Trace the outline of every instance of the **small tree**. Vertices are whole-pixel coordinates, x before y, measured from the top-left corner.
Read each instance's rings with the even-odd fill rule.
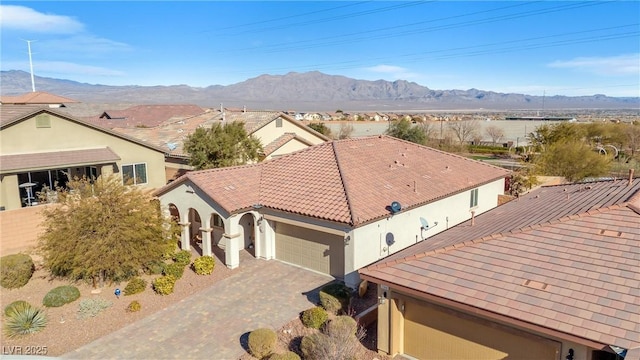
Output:
[[[344,122],[340,124],[340,126],[337,137],[339,139],[344,139],[351,138],[354,128],[352,124],[345,122]]]
[[[490,125],[485,129],[485,133],[490,137],[494,146],[505,136],[503,129],[499,127],[494,125]]]
[[[595,177],[604,175],[608,173],[611,158],[600,154],[587,145],[579,141],[571,141],[569,142],[560,142],[554,143],[549,146],[541,153],[535,156],[534,163],[537,174],[553,176],[562,176],[567,180],[571,182],[582,180],[589,177]]]
[[[311,123],[307,126],[314,130],[328,137],[331,137],[331,129],[324,124],[325,123]]]
[[[390,123],[389,127],[386,132],[387,135],[408,141],[423,145],[426,143],[426,138],[425,134],[421,128],[412,124],[409,120],[404,119]]]
[[[473,139],[478,135],[480,127],[479,123],[475,120],[462,120],[460,121],[455,121],[449,122],[448,126],[458,140],[460,145]]]
[[[189,164],[198,170],[239,165],[258,160],[259,153],[263,150],[259,140],[252,135],[248,135],[244,127],[244,122],[233,122],[222,125],[219,123],[214,124],[211,128],[197,128],[192,134],[188,135],[184,142],[184,149],[190,156]]]
[[[94,279],[106,279],[115,281],[124,280],[132,276],[148,262],[161,259],[168,243],[176,240],[171,237],[174,226],[169,218],[163,216],[158,203],[147,193],[142,192],[138,187],[124,186],[118,176],[102,176],[92,182],[85,179],[69,181],[68,190],[59,189],[58,198],[61,206],[44,207],[42,213],[44,217],[43,225],[45,230],[39,239],[39,249],[43,256],[44,264],[54,275],[76,279]]]

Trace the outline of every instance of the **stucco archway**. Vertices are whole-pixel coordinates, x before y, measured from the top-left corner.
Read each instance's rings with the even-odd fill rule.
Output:
[[[255,218],[252,213],[246,213],[240,218],[239,223],[239,229],[241,233],[243,240],[243,248],[247,250],[251,254],[255,257],[256,255],[256,248],[255,250],[256,242],[256,233]]]
[[[189,241],[189,245],[196,249],[197,252],[201,255],[203,255],[202,242],[202,237],[200,231],[202,221],[198,211],[193,208],[189,208],[188,218],[189,226],[189,232],[188,237]]]

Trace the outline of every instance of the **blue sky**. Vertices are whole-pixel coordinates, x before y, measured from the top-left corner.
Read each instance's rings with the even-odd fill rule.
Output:
[[[34,73],[39,76],[66,79],[93,84],[118,85],[187,85],[199,87],[234,84],[263,74],[282,75],[291,72],[317,71],[364,80],[407,80],[438,90],[478,88],[484,90],[542,95],[579,95],[640,96],[640,1],[634,1],[498,1],[494,2],[476,1],[357,1],[349,2],[327,1],[265,1],[253,2],[231,1],[113,1],[109,2],[87,1],[3,1],[0,7],[1,45],[0,70],[29,70],[28,39],[31,45]]]

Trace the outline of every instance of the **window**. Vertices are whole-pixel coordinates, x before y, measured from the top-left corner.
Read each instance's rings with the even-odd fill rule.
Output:
[[[278,117],[276,120],[276,127],[280,128],[281,127],[283,126],[283,121],[281,117]]]
[[[218,227],[220,227],[224,228],[224,224],[223,220],[218,214],[214,214],[213,217],[213,226]]]
[[[122,165],[123,183],[126,185],[134,185],[143,184],[147,183],[146,163],[138,163],[136,164]]]
[[[470,208],[473,208],[478,206],[478,189],[472,189],[470,195]]]

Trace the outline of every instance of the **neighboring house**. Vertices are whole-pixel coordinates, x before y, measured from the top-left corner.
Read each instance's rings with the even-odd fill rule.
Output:
[[[570,184],[542,187],[391,256],[360,271],[362,278],[377,284],[379,296],[377,342],[379,352],[393,355],[403,354],[420,359],[583,359],[587,360],[620,359],[616,354],[626,352],[625,360],[640,360],[640,178],[625,180]]]
[[[164,159],[165,155],[162,149],[153,146],[72,117],[60,111],[42,106],[16,105],[0,105],[0,206],[4,211],[38,204],[37,193],[46,187],[53,189],[57,186],[64,186],[71,178],[116,173],[122,176],[124,181],[131,180],[137,185],[153,189],[165,185]]]
[[[114,130],[162,148],[168,153],[167,162],[167,179],[174,179],[191,169],[188,165],[189,154],[182,148],[186,137],[200,127],[210,128],[214,124],[222,124],[238,121],[244,123],[247,133],[254,136],[260,140],[263,147],[262,160],[273,158],[314,145],[326,142],[329,138],[298,122],[281,112],[257,111],[232,111],[227,108],[222,111],[214,110],[180,120],[166,122],[159,126],[152,128],[114,128]]]
[[[204,109],[196,105],[185,104],[179,105],[166,105],[139,105],[120,110],[108,110],[103,112],[98,116],[90,118],[85,118],[85,120],[97,125],[108,128],[148,128],[155,127],[169,121],[178,121],[190,117],[204,113]]]
[[[372,136],[324,143],[268,161],[251,165],[190,172],[155,192],[161,202],[182,225],[181,247],[188,250],[192,245],[200,246],[203,254],[211,254],[213,245],[225,249],[225,264],[232,269],[239,265],[239,251],[246,248],[258,258],[277,259],[343,279],[352,287],[359,282],[358,269],[416,243],[431,235],[498,206],[498,196],[503,194],[507,170],[459,156],[386,136]]]
[[[4,96],[0,97],[0,103],[4,105],[38,105],[47,106],[50,108],[57,108],[66,107],[65,104],[74,103],[78,101],[45,92],[31,92],[18,96]]]

